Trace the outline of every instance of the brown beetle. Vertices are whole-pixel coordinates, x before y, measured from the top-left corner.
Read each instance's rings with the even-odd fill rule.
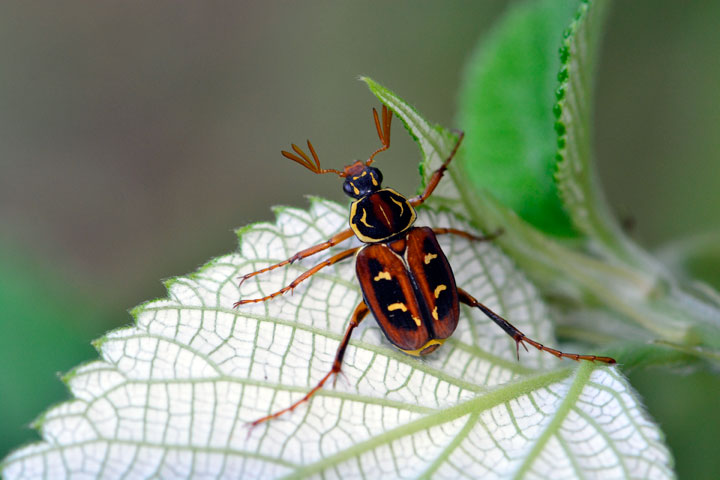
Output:
[[[374,108],[373,113],[376,129],[382,144],[365,162],[359,161],[345,167],[343,171],[321,168],[318,157],[311,143],[307,142],[312,159],[293,143],[293,152],[282,151],[283,155],[317,174],[334,173],[345,179],[342,190],[354,200],[350,209],[350,227],[324,242],[301,251],[284,261],[243,276],[239,284],[251,277],[281,267],[323,251],[355,236],[366,245],[343,251],[314,266],[281,290],[261,298],[240,300],[234,304],[236,308],[244,304],[265,301],[289,291],[323,268],[356,255],[356,271],[364,299],[355,309],[339,347],[331,370],[302,398],[288,407],[252,422],[254,426],[293,410],[302,403],[309,400],[328,380],[340,372],[345,351],[353,331],[369,312],[373,314],[388,340],[405,353],[417,356],[432,353],[454,332],[459,320],[459,302],[478,308],[514,339],[519,358],[519,345],[529,344],[554,356],[614,364],[615,360],[609,357],[566,353],[545,346],[527,337],[512,325],[456,285],[451,267],[436,239],[437,234],[454,234],[473,240],[490,240],[498,234],[481,237],[457,229],[445,228],[413,227],[416,217],[415,208],[423,203],[434,191],[463,139],[462,132],[448,158],[432,175],[423,193],[408,199],[390,188],[382,188],[382,173],[372,163],[377,154],[389,148],[392,113],[383,105],[382,122]]]

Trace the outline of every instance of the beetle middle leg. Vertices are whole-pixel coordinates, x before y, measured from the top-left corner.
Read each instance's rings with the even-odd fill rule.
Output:
[[[368,314],[369,310],[364,301],[361,301],[355,309],[350,320],[349,324],[337,350],[333,364],[331,369],[305,396],[288,407],[249,423],[251,428],[256,426],[264,422],[278,417],[293,410],[303,403],[309,401],[312,396],[323,387],[326,382],[332,377],[336,376],[340,373],[344,355],[353,331]]]
[[[288,285],[273,293],[261,298],[241,300],[234,303],[233,307],[236,308],[241,305],[266,301],[293,289],[302,282],[316,273],[323,268],[330,266],[354,255],[361,247],[355,247],[339,253],[316,265],[302,274]],[[246,276],[243,281],[250,277]]]
[[[247,274],[240,277],[239,287],[248,279],[259,274],[267,272],[286,265],[294,263],[294,262],[308,257],[325,250],[350,238],[354,235],[351,229],[347,229],[340,232],[324,242],[307,248],[296,253],[288,259],[275,264]]]
[[[479,236],[465,231],[453,228],[432,228],[433,232],[437,235],[450,234],[456,235],[474,241],[491,241],[497,238],[504,232],[503,229],[499,229],[492,233],[491,234]]]
[[[529,338],[506,320],[478,301],[465,291],[458,287],[459,301],[469,306],[478,308],[506,332],[516,343],[516,351],[519,359],[519,346],[522,344],[527,351],[525,343],[529,344],[539,350],[547,352],[559,358],[569,358],[577,361],[581,360],[594,361],[610,364],[615,364],[616,362],[613,358],[602,356],[567,353],[545,346],[538,342]]]

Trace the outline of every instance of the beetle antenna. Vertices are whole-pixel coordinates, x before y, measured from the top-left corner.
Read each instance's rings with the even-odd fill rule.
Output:
[[[375,108],[373,108],[373,116],[377,132],[382,144],[382,146],[373,153],[366,162],[366,166],[369,166],[374,160],[375,155],[388,149],[390,145],[390,132],[392,117],[392,113],[384,104],[382,107],[382,123],[381,123],[377,112]]]
[[[307,144],[312,156],[314,162],[310,160],[307,154],[295,144],[291,144],[294,153],[283,150],[280,153],[287,158],[303,166],[316,174],[334,173],[342,177],[346,177],[345,173],[334,169],[321,169],[319,160],[314,148],[309,140],[307,140]]]

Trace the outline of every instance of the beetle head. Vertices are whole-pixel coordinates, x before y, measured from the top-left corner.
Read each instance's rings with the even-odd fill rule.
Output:
[[[379,169],[370,166],[359,160],[354,163],[345,167],[344,172],[345,179],[343,185],[343,192],[353,198],[360,198],[380,189],[383,178]]]

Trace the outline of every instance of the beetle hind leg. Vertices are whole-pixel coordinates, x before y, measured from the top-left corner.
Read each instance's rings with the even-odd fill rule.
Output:
[[[516,351],[519,359],[519,348],[521,344],[527,350],[526,343],[537,349],[551,354],[559,358],[569,358],[578,361],[582,360],[612,364],[616,363],[615,359],[610,357],[570,353],[566,353],[556,349],[548,347],[536,341],[529,338],[506,320],[478,301],[465,291],[458,287],[459,301],[469,306],[478,308],[506,332],[516,343]]]
[[[369,312],[367,305],[362,300],[356,307],[350,320],[349,324],[337,350],[336,355],[331,370],[303,397],[288,407],[249,423],[248,427],[253,428],[260,424],[292,411],[300,405],[310,400],[312,396],[320,390],[331,377],[336,380],[338,375],[341,374],[341,368],[345,352],[354,329],[355,329]]]

